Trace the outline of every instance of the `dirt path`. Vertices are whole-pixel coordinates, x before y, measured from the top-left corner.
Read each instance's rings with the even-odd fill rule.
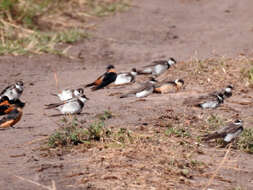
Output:
[[[81,53],[84,60],[73,60],[45,55],[29,57],[25,56],[15,57],[5,56],[0,58],[0,64],[1,70],[6,72],[0,74],[0,83],[1,87],[18,79],[23,79],[25,83],[25,91],[21,99],[28,103],[24,110],[25,114],[21,122],[17,124],[17,128],[1,131],[0,136],[1,140],[0,173],[0,189],[10,190],[17,189],[43,189],[43,188],[19,179],[14,176],[20,176],[50,186],[51,180],[55,180],[58,189],[91,189],[87,186],[78,188],[70,186],[77,183],[75,179],[65,177],[70,170],[85,166],[85,162],[97,156],[93,154],[94,150],[88,151],[83,155],[73,153],[67,156],[45,159],[38,154],[38,144],[32,142],[43,138],[59,127],[55,124],[61,119],[46,117],[52,112],[45,112],[42,105],[56,100],[50,93],[57,91],[54,78],[54,72],[57,72],[60,88],[76,88],[92,80],[103,71],[107,64],[115,64],[118,71],[126,71],[133,67],[139,67],[148,63],[154,59],[172,56],[181,61],[186,61],[193,57],[200,58],[207,58],[219,55],[230,57],[236,57],[242,53],[248,55],[252,54],[253,42],[253,26],[251,18],[253,17],[253,2],[249,0],[244,1],[230,0],[215,0],[211,1],[205,0],[179,0],[145,0],[133,2],[134,6],[129,11],[98,21],[96,31],[92,31],[94,36],[90,40],[86,40],[72,47],[70,51],[75,58]],[[191,88],[205,91],[205,86],[191,84],[186,91],[173,96],[163,97],[156,95],[146,98],[146,101],[137,101],[133,99],[121,100],[114,96],[108,96],[112,93],[123,92],[132,87],[117,89],[107,89],[94,93],[88,90],[85,92],[90,99],[84,111],[83,119],[89,121],[98,113],[108,110],[119,115],[109,122],[108,125],[117,126],[123,125],[133,129],[140,124],[158,117],[165,109],[181,106],[182,98],[191,95]],[[244,175],[245,182],[248,189],[253,188],[252,181],[252,166],[246,165],[252,157],[242,155],[240,164],[247,168],[248,173]],[[49,164],[49,168],[45,173],[37,171]],[[174,72],[181,77],[187,77],[187,72]],[[73,163],[74,158],[83,159],[80,163]],[[133,187],[122,187],[117,189],[139,189]],[[113,185],[103,187],[107,189]],[[169,100],[164,104],[164,100]],[[238,109],[242,109],[239,105]]]

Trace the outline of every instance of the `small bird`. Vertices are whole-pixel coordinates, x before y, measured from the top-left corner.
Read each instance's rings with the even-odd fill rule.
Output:
[[[183,87],[184,83],[185,82],[181,79],[177,79],[173,81],[167,81],[160,83],[156,84],[155,86],[154,93],[159,93],[163,94],[176,92]]]
[[[243,121],[238,119],[234,121],[229,123],[228,125],[215,132],[211,134],[208,134],[203,137],[203,140],[207,140],[206,141],[219,138],[223,138],[224,142],[228,143],[231,142],[242,133],[243,129]]]
[[[117,74],[115,70],[113,65],[109,65],[107,68],[107,70],[104,74],[99,77],[93,82],[89,84],[88,83],[85,87],[95,86],[91,89],[94,91],[94,90],[98,90],[102,88],[103,88],[111,83],[112,83],[116,80],[117,76]]]
[[[74,90],[72,89],[66,89],[61,91],[61,92],[57,94],[53,94],[51,95],[58,96],[61,101],[65,101],[70,99],[76,96],[82,95],[84,92],[85,91],[81,88],[79,88]]]
[[[162,60],[152,61],[154,62],[150,65],[144,66],[144,69],[142,71],[138,71],[138,74],[151,74],[157,76],[163,73],[171,67],[171,66],[176,64],[177,63],[175,59],[171,57],[167,60]]]
[[[232,85],[227,85],[229,86],[225,86],[227,87],[225,88],[220,91],[216,91],[209,94],[212,95],[218,95],[216,94],[222,93],[224,96],[224,98],[228,98],[232,96],[232,90],[234,89]]]
[[[23,91],[23,81],[17,81],[16,83],[8,86],[0,93],[0,99],[5,96],[6,96],[10,99],[8,100],[15,100],[20,99],[18,98],[22,95]]]
[[[54,103],[46,105],[45,104],[46,108],[44,109],[50,109],[55,108],[59,110],[62,114],[77,114],[81,113],[82,110],[86,101],[89,100],[83,93],[82,95],[74,97],[74,98],[58,103]]]
[[[133,68],[131,72],[119,73],[118,72],[117,77],[114,83],[116,85],[118,85],[127,84],[135,81],[135,76],[137,75],[137,71],[136,68]]]
[[[7,98],[9,97],[4,96],[1,100],[0,107],[0,115],[4,115],[7,114],[18,107],[23,108],[25,105],[26,104],[22,102],[18,99],[14,101],[13,100],[11,101]]]
[[[221,104],[224,102],[224,98],[222,93],[218,93],[220,94],[212,94],[201,96],[197,98],[193,98],[187,99],[184,101],[184,105],[185,104],[193,106],[201,107],[203,109],[212,109],[216,108]]]
[[[153,78],[151,78],[148,82],[144,83],[141,87],[121,96],[120,97],[120,98],[124,98],[132,96],[136,96],[137,98],[141,98],[145,97],[149,95],[154,92],[155,85],[157,81]]]
[[[15,105],[14,105],[10,111],[9,111],[7,115],[0,120],[0,128],[5,128],[12,127],[18,122],[19,122],[23,114],[22,108]]]
[[[222,92],[223,93],[225,98],[228,98],[232,96],[232,90],[234,89],[232,85],[228,85]]]

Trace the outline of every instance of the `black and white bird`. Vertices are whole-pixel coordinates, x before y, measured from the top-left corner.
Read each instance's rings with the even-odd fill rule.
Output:
[[[24,88],[23,89],[24,84],[23,81],[17,81],[16,83],[8,86],[0,93],[0,99],[5,96],[9,98],[10,101],[19,99],[23,92]]]
[[[84,94],[77,96],[71,99],[58,103],[56,103],[45,105],[46,106],[45,109],[50,109],[55,108],[61,112],[63,114],[77,114],[81,113],[82,110],[84,106],[86,101],[89,100]]]
[[[184,101],[184,104],[188,105],[193,106],[199,107],[203,109],[214,109],[218,107],[218,106],[224,102],[224,97],[222,93],[218,93],[220,94],[211,94],[202,96],[195,98],[189,98]]]
[[[155,86],[154,93],[162,93],[160,94],[173,93],[179,91],[184,85],[184,80],[180,79],[177,79],[173,81],[166,81],[158,83]]]
[[[232,90],[234,89],[232,85],[229,85],[227,86],[223,89],[222,90],[213,92],[208,95],[216,95],[220,93],[223,94],[225,100],[225,98],[228,98],[232,96]]]
[[[221,138],[227,143],[231,142],[243,132],[243,121],[238,119],[234,121],[229,123],[228,125],[213,133],[205,135],[203,138],[203,140],[207,140],[206,141],[214,139]]]
[[[85,91],[81,88],[79,88],[74,90],[72,89],[66,89],[61,91],[61,92],[57,94],[53,94],[51,95],[58,96],[61,101],[65,101],[73,98],[76,96],[79,96],[83,94],[84,92]]]
[[[113,65],[109,65],[108,67],[107,65],[107,71],[96,79],[95,81],[86,85],[85,86],[85,87],[89,87],[93,86],[92,88],[93,92],[94,90],[98,90],[103,88],[108,85],[112,83],[116,80],[117,76],[117,74],[115,70],[115,67]]]
[[[155,85],[157,81],[153,78],[150,79],[150,80],[142,85],[141,86],[140,88],[136,89],[131,91],[126,94],[120,96],[120,98],[124,98],[132,96],[134,96],[138,98],[142,98],[147,96],[153,93],[155,86]]]
[[[130,83],[135,81],[135,76],[137,75],[137,71],[136,68],[133,68],[131,72],[118,73],[117,76],[117,77],[114,83],[116,85],[121,85]]]
[[[171,66],[176,64],[177,63],[175,59],[174,58],[170,58],[167,60],[162,60],[152,61],[154,62],[150,65],[144,66],[144,69],[143,70],[139,70],[138,73],[139,74],[151,74],[155,76],[157,76],[163,73],[171,67]]]
[[[222,92],[224,94],[224,98],[228,98],[232,96],[232,90],[234,89],[232,85],[228,85]]]

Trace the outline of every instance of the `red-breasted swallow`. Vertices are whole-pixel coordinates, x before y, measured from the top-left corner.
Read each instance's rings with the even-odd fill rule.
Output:
[[[105,87],[106,86],[112,83],[116,80],[117,76],[117,74],[115,70],[113,65],[109,65],[107,68],[107,70],[104,74],[99,77],[93,82],[89,84],[88,84],[84,87],[89,87],[93,86],[92,88],[93,92],[94,90],[98,90]]]
[[[22,110],[23,109],[19,107],[15,107],[14,109],[10,111],[7,115],[0,120],[0,128],[5,128],[12,127],[18,122],[19,122],[23,114]]]

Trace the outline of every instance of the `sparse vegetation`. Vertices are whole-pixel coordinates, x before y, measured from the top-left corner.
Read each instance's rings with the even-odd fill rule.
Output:
[[[90,143],[93,141],[100,141],[108,143],[115,143],[120,144],[131,143],[133,139],[132,140],[131,132],[125,128],[121,128],[117,130],[112,130],[105,127],[105,121],[111,118],[112,116],[111,112],[107,111],[106,111],[102,114],[98,114],[99,118],[99,120],[93,122],[87,127],[79,123],[75,117],[70,120],[67,119],[69,118],[63,118],[62,123],[63,121],[64,126],[58,130],[56,131],[49,137],[48,142],[49,147],[53,148],[60,147],[64,147],[81,144],[86,143]]]
[[[243,133],[241,134],[237,143],[239,149],[240,149],[248,153],[253,154],[253,129],[251,128],[247,129],[244,129]]]
[[[214,129],[218,129],[218,128],[223,126],[224,125],[224,121],[223,118],[222,118],[217,115],[215,115],[211,114],[207,119],[207,121],[209,128]]]
[[[90,15],[99,16],[104,16],[115,13],[115,12],[125,10],[128,6],[127,1],[119,0],[114,1],[96,0],[84,0],[78,1],[70,0],[66,1],[60,0],[48,0],[44,1],[30,0],[24,0],[20,1],[12,0],[2,0],[0,4],[0,55],[10,54],[15,55],[19,55],[31,53],[36,54],[46,53],[55,54],[66,55],[68,47],[63,47],[59,48],[58,44],[64,43],[65,44],[73,43],[89,36],[85,29],[85,22]]]

